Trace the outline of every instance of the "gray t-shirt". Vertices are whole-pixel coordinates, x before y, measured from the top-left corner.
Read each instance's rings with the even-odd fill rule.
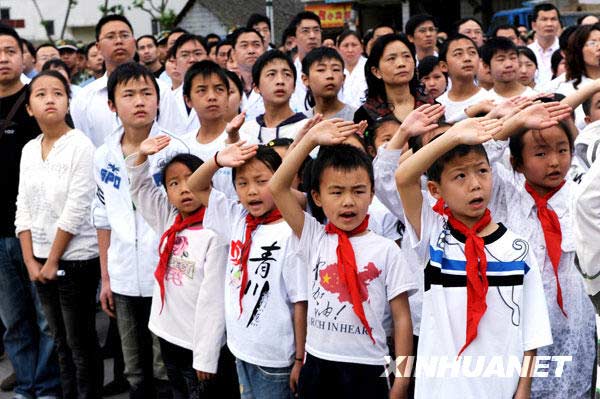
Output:
[[[353,121],[355,111],[358,109],[347,104],[344,104],[344,107],[338,112],[330,117],[329,119],[338,118],[340,118],[347,121]],[[312,118],[314,115],[314,108],[304,112],[307,117],[308,118]]]

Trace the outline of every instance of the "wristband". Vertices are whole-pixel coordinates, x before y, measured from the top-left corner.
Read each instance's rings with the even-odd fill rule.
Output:
[[[217,151],[214,156],[214,161],[216,165],[218,168],[222,168],[222,166],[217,160],[217,156],[219,152],[220,151]]]

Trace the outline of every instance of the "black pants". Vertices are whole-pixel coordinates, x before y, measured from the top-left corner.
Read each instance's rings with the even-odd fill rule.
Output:
[[[298,386],[298,394],[300,399],[334,399],[339,398],[350,399],[354,398],[358,399],[371,398],[387,399],[389,394],[388,379],[382,376],[385,370],[384,366],[379,366],[328,361],[313,356],[307,353],[306,361],[301,370]]]
[[[161,353],[173,391],[173,399],[205,399],[209,398],[222,399],[235,399],[240,397],[239,392],[237,376],[235,367],[235,359],[228,349],[226,345],[222,348],[220,353],[216,377],[211,380],[205,381],[198,380],[196,372],[193,368],[193,352],[189,350],[173,344],[159,337]]]
[[[59,360],[62,390],[64,399],[92,399],[101,398],[101,391],[103,379],[103,366],[100,354],[95,322],[96,304],[95,299],[100,276],[100,267],[98,258],[84,261],[59,261],[59,268],[65,271],[65,275],[44,284],[36,281],[36,286],[43,309],[55,342]],[[45,259],[37,259],[44,265]]]

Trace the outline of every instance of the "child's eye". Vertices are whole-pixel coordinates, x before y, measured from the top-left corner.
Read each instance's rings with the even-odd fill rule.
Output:
[[[540,153],[536,153],[535,156],[538,157],[543,157],[547,154],[544,152],[538,152]]]
[[[465,174],[463,173],[461,173],[455,176],[456,181],[457,180],[460,180],[465,178]]]
[[[490,171],[486,168],[482,168],[478,171],[482,174],[485,174],[489,172]]]
[[[567,148],[563,148],[559,150],[559,153],[563,154],[568,152],[569,150]]]

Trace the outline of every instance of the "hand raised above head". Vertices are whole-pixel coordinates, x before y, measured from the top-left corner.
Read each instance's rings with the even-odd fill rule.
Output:
[[[399,128],[401,129],[410,137],[418,136],[426,133],[438,127],[437,121],[444,115],[445,107],[439,104],[424,104],[410,112],[404,120]]]
[[[215,159],[217,162],[218,166],[225,167],[237,167],[245,163],[249,159],[253,157],[256,153],[258,145],[254,144],[246,144],[246,141],[239,141],[235,143],[227,146],[216,154]]]

